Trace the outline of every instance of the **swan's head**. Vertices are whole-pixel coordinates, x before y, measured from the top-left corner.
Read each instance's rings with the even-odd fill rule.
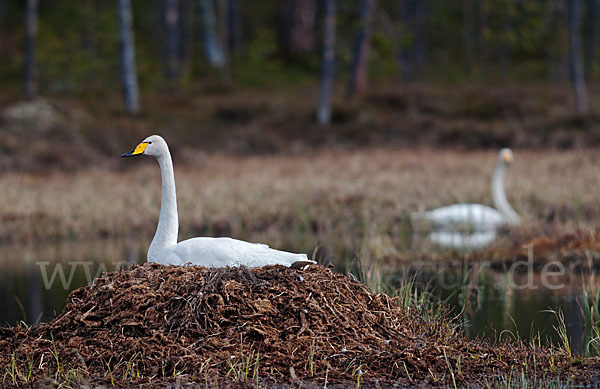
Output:
[[[512,150],[508,148],[504,148],[500,150],[499,155],[499,162],[508,165],[512,164],[514,160],[514,156]]]
[[[168,152],[168,148],[165,140],[161,136],[157,135],[153,135],[148,137],[141,142],[132,150],[128,152],[121,155],[121,157],[129,157],[141,155],[148,155],[158,157]]]

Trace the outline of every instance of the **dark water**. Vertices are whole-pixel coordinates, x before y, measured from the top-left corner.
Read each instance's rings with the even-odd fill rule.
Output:
[[[103,272],[116,270],[130,264],[142,261],[141,246],[135,241],[96,241],[92,242],[72,242],[50,243],[35,246],[13,245],[0,245],[0,323],[4,326],[12,326],[22,321],[28,324],[32,324],[49,320],[56,316],[63,308],[69,293],[73,290],[86,285]]]
[[[580,306],[582,295],[582,285],[590,280],[578,274],[571,274],[567,271],[564,275],[547,277],[544,281],[540,272],[527,272],[524,264],[520,272],[497,271],[484,264],[475,267],[459,266],[433,266],[429,263],[413,263],[409,265],[400,265],[391,272],[392,283],[399,285],[409,280],[444,300],[455,315],[460,317],[466,334],[471,337],[484,337],[490,339],[517,337],[526,340],[539,333],[544,342],[558,342],[558,337],[554,328],[557,324],[557,317],[550,310],[563,311],[573,351],[584,350],[585,342],[584,320]],[[12,326],[22,321],[29,324],[50,320],[62,309],[70,291],[90,283],[93,278],[104,271],[111,271],[132,263],[142,263],[145,257],[144,244],[133,241],[99,241],[95,242],[51,244],[36,246],[0,246],[0,321],[3,326]]]
[[[429,265],[413,264],[409,267],[404,269],[403,280],[409,275],[422,290],[427,290],[446,304],[462,325],[466,335],[473,338],[480,337],[492,340],[517,339],[529,341],[538,336],[544,344],[559,344],[560,340],[556,328],[559,324],[558,311],[563,314],[572,351],[582,353],[586,344],[585,323],[582,309],[583,299],[582,285],[591,281],[590,276],[566,272],[560,276],[548,276],[545,281],[541,272],[520,272],[510,273],[505,270],[499,271],[486,266],[457,266],[434,269]]]

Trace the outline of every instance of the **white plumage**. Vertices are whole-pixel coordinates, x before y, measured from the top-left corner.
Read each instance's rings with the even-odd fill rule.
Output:
[[[451,248],[460,249],[479,248],[484,247],[492,243],[496,239],[497,235],[496,230],[487,230],[483,231],[477,231],[470,233],[463,233],[455,231],[434,231],[429,234],[429,239],[434,243],[440,246]]]
[[[249,267],[259,267],[276,264],[298,267],[311,263],[305,254],[297,254],[271,249],[268,245],[247,242],[226,237],[213,238],[209,237],[198,237],[183,241],[175,245],[156,251],[157,263],[173,265],[182,265],[189,263],[213,267],[237,266],[242,265]]]
[[[273,249],[266,245],[246,242],[226,237],[213,238],[209,237],[200,237],[187,240],[178,243],[178,221],[176,193],[173,167],[171,156],[167,145],[163,138],[155,134],[147,138],[133,150],[121,156],[126,157],[146,154],[156,157],[161,170],[162,182],[162,194],[160,214],[156,232],[148,251],[147,262],[154,262],[166,265],[183,265],[188,264],[212,267],[238,266],[259,267],[277,264],[294,267],[299,267],[316,263],[308,259],[305,254],[297,254]]]
[[[508,167],[514,159],[511,149],[502,149],[499,154],[498,162],[491,181],[491,187],[495,209],[481,204],[456,204],[421,213],[416,213],[412,215],[413,220],[426,220],[440,227],[446,228],[452,225],[459,224],[467,224],[477,230],[494,229],[506,224],[517,225],[520,223],[520,217],[509,203],[506,197],[504,186],[504,178]]]
[[[506,217],[502,213],[491,207],[479,204],[456,204],[425,212],[424,219],[432,222],[439,226],[448,226],[458,224],[467,224],[475,229],[493,229],[498,227],[507,223]]]

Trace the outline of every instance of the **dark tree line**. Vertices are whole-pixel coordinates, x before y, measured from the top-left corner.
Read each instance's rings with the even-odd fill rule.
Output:
[[[295,56],[300,54],[312,52],[316,46],[315,30],[316,26],[317,4],[316,0],[282,0],[280,3],[280,19],[279,38],[282,53],[287,56]]]
[[[426,34],[428,11],[428,0],[405,0],[400,2],[400,11],[402,24],[404,27],[404,33],[408,35],[410,43],[402,47],[399,60],[401,73],[405,79],[411,79],[414,75],[415,69],[424,65],[426,57]]]
[[[588,37],[585,43],[584,60],[585,77],[591,76],[593,66],[595,61],[596,51],[597,35],[598,31],[597,24],[598,4],[598,0],[586,0],[587,11],[586,24],[586,31],[584,31],[584,35]]]
[[[0,0],[0,26],[1,26],[3,21],[4,15],[4,10],[5,0]],[[0,29],[0,49],[2,46],[2,32]]]
[[[36,81],[35,57],[36,39],[38,28],[37,22],[38,0],[27,0],[26,17],[26,22],[25,43],[26,51],[24,65],[24,89],[25,97],[29,99],[33,98],[35,96],[37,88]]]
[[[368,92],[370,54],[388,46],[394,48],[398,72],[405,80],[423,77],[434,62],[460,63],[465,74],[491,74],[488,68],[499,69],[499,76],[507,74],[515,61],[535,55],[566,64],[577,111],[583,113],[589,112],[589,99],[585,82],[594,76],[597,42],[598,0],[463,0],[459,2],[436,0],[353,0],[342,2],[331,0],[270,0],[275,3],[278,25],[274,26],[278,44],[277,55],[291,61],[299,57],[320,57],[321,85],[317,108],[317,118],[320,123],[328,123],[331,115],[331,100],[336,76],[346,70],[348,74],[347,98],[364,97]],[[224,84],[231,83],[233,66],[244,66],[233,53],[239,52],[247,38],[246,14],[251,13],[256,19],[256,4],[241,0],[155,0],[154,5],[159,3],[164,74],[165,79],[177,83],[189,72],[194,42],[201,42],[205,61],[219,71]],[[118,0],[114,7],[117,16],[121,63],[121,75],[125,104],[128,111],[134,113],[140,110],[135,40],[137,12],[149,12],[144,9],[134,7],[136,0]],[[36,57],[39,0],[25,0],[24,96],[31,98],[37,94]],[[93,58],[97,58],[98,28],[95,17],[100,7],[109,6],[96,0],[82,0],[85,24],[82,34],[83,49]],[[544,40],[544,33],[559,37],[557,31],[564,32],[565,47],[554,45],[551,40]],[[0,0],[0,23],[7,3],[11,0]],[[340,59],[340,52],[347,52],[347,66]],[[253,31],[272,27],[267,24],[253,27]],[[0,25],[0,46],[6,34]],[[251,55],[254,46],[247,45],[246,55]]]

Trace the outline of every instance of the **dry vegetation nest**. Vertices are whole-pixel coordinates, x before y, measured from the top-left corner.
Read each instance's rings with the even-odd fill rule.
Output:
[[[95,280],[93,284],[72,292],[62,313],[52,321],[35,327],[0,328],[0,360],[4,373],[4,382],[35,380],[82,382],[123,386],[135,383],[163,383],[177,379],[183,382],[242,385],[269,383],[315,386],[356,383],[367,386],[424,385],[474,384],[501,372],[524,372],[529,377],[535,372],[539,375],[565,374],[567,356],[517,345],[494,347],[464,338],[451,322],[437,312],[403,308],[398,300],[383,294],[373,294],[362,284],[322,266],[312,266],[303,271],[276,266],[255,269],[239,268],[211,269],[200,267],[179,267],[144,264],[119,272],[109,273]]]

